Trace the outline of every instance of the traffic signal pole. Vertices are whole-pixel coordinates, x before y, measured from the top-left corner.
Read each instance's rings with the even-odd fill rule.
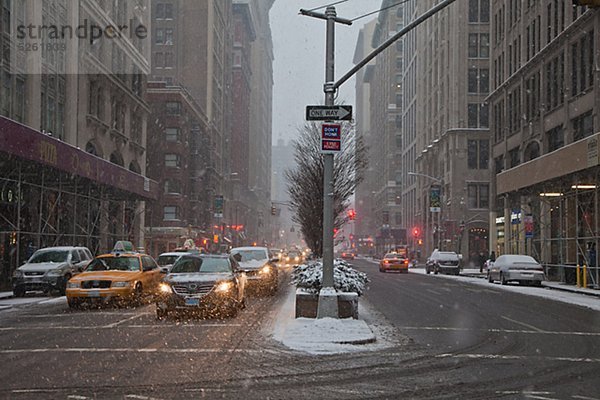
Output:
[[[334,106],[335,93],[340,86],[355,74],[371,60],[397,40],[426,20],[456,0],[445,0],[440,3],[408,25],[376,49],[336,82],[335,77],[335,23],[341,23],[347,25],[352,25],[352,21],[347,19],[337,17],[336,8],[328,5],[324,14],[309,10],[300,10],[300,14],[320,19],[327,20],[326,37],[326,61],[324,90],[325,94],[325,106]],[[334,215],[333,211],[334,199],[333,171],[334,167],[334,154],[324,154],[324,178],[323,219],[323,270],[322,287],[319,297],[317,318],[338,318],[338,310],[337,297],[334,287],[333,260],[334,226]]]

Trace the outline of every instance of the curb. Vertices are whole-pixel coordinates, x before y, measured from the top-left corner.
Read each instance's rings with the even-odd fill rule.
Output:
[[[360,339],[356,340],[346,341],[333,342],[333,343],[345,345],[362,345],[371,344],[376,342],[376,338],[374,335],[373,337],[366,339]]]
[[[575,288],[557,286],[553,285],[547,285],[543,282],[542,281],[542,286],[549,289],[556,290],[573,293],[579,294],[596,297],[600,297],[600,291],[597,293],[582,291]]]

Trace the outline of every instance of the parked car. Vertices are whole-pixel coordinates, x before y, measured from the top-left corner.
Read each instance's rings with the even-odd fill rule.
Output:
[[[276,264],[280,259],[274,258],[269,258],[269,250],[265,247],[239,247],[231,249],[230,253],[239,264],[240,268],[246,275],[248,288],[252,288],[261,290],[273,295],[278,289],[278,270]]]
[[[408,273],[409,261],[404,255],[393,252],[391,252],[384,255],[384,257],[380,260],[379,267],[379,272],[396,271],[404,272]]]
[[[12,284],[13,292],[16,297],[20,297],[25,295],[27,291],[40,291],[49,292],[56,289],[61,295],[65,294],[66,286],[69,279],[82,271],[93,258],[90,250],[85,247],[51,247],[42,249],[36,251],[25,264],[15,270],[13,274]]]
[[[436,248],[426,262],[426,273],[429,274],[432,272],[435,274],[441,273],[459,275],[460,271],[460,258],[458,254],[454,252],[441,251]]]
[[[503,286],[509,282],[529,283],[541,287],[541,283],[544,279],[544,268],[532,257],[524,255],[518,255],[508,254],[499,256],[496,260],[490,267],[488,271],[488,280],[491,284],[498,279]]]
[[[69,307],[77,307],[86,302],[106,302],[114,300],[130,304],[140,304],[146,297],[155,295],[163,276],[158,265],[151,256],[135,251],[130,243],[123,244],[119,241],[111,253],[98,256],[92,260],[84,272],[70,279],[67,285],[66,294]]]
[[[235,316],[240,308],[245,307],[245,295],[246,277],[233,257],[226,255],[183,255],[176,263],[160,285],[160,289],[156,304],[156,314],[158,319],[167,317],[169,313],[178,312],[192,312],[202,310],[214,310],[229,316]]]

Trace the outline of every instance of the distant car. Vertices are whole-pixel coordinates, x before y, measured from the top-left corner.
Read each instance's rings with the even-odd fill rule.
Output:
[[[341,258],[344,260],[354,260],[356,255],[353,252],[349,251],[345,251],[341,253]]]
[[[441,273],[448,274],[459,275],[460,271],[460,258],[457,253],[453,252],[441,251],[436,248],[426,262],[426,273],[429,274],[432,272],[435,274]]]
[[[69,279],[82,271],[93,258],[90,250],[84,247],[50,247],[37,250],[25,264],[15,270],[13,274],[12,284],[13,292],[16,297],[21,297],[25,295],[27,291],[40,291],[49,292],[56,289],[61,295],[65,294],[66,286]]]
[[[197,311],[204,309],[211,311],[215,310],[222,314],[230,316],[235,316],[240,308],[245,307],[245,295],[246,277],[233,257],[226,255],[183,255],[176,263],[160,285],[156,305],[156,314],[158,319],[167,317],[169,313]]]
[[[130,304],[139,304],[146,297],[155,295],[163,276],[158,265],[151,256],[136,252],[131,245],[119,246],[119,241],[111,253],[98,256],[91,261],[84,272],[70,279],[67,285],[66,294],[69,307],[75,308],[86,302],[106,302],[114,300]]]
[[[200,254],[198,253],[174,252],[161,253],[156,260],[158,264],[165,272],[169,272],[170,270],[176,262],[178,260],[184,255],[189,254]]]
[[[409,260],[402,255],[397,253],[388,253],[380,260],[379,267],[379,272],[396,271],[404,272],[408,273],[409,264]]]
[[[507,254],[499,256],[496,260],[490,267],[488,271],[488,280],[491,284],[498,279],[503,286],[509,282],[519,282],[520,284],[529,283],[539,287],[544,279],[544,268],[532,257],[524,255],[519,255]]]
[[[297,265],[301,263],[302,263],[304,258],[301,252],[296,250],[291,250],[284,256],[284,260],[285,264],[290,265]]]
[[[280,259],[274,258],[270,258],[268,248],[264,247],[240,247],[231,249],[230,253],[238,263],[240,268],[246,275],[248,288],[258,289],[266,292],[271,295],[275,294],[278,289],[278,270],[276,264]]]

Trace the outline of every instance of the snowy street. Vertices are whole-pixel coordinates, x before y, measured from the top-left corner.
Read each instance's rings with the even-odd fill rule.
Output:
[[[501,290],[499,285],[482,286],[472,282],[418,274],[381,274],[373,263],[355,259],[354,266],[370,275],[370,288],[360,302],[360,322],[365,321],[377,338],[377,342],[363,345],[325,345],[323,337],[311,339],[321,347],[301,345],[311,335],[309,321],[292,320],[293,288],[286,285],[275,297],[251,297],[247,308],[235,319],[178,320],[156,321],[153,304],[133,309],[69,310],[63,298],[42,298],[0,309],[0,362],[4,367],[0,372],[0,398],[21,399],[54,398],[120,398],[157,399],[209,397],[246,398],[466,398],[597,399],[597,377],[600,372],[600,350],[598,346],[600,313],[589,308],[517,293],[517,285],[510,291]],[[315,324],[318,329],[331,329],[330,322]],[[0,300],[1,306],[14,299]]]

